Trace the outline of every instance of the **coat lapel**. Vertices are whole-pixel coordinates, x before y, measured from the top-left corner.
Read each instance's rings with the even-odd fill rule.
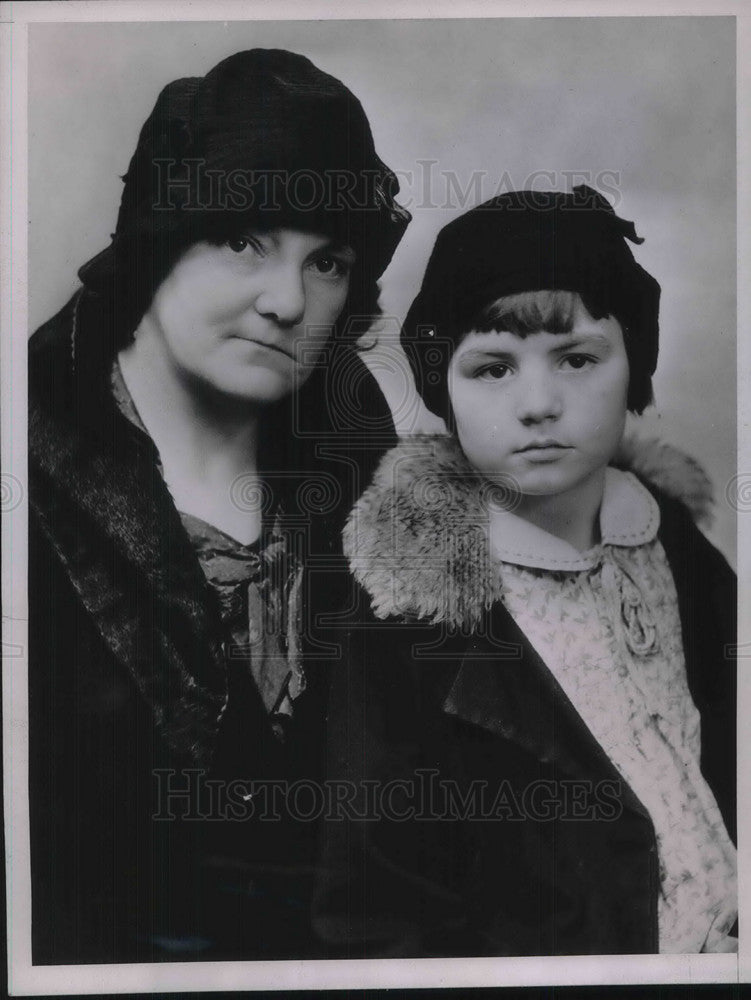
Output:
[[[447,680],[443,711],[518,744],[542,762],[551,762],[569,775],[593,781],[608,779],[620,783],[623,803],[641,814],[647,815],[553,676],[502,604],[498,575],[489,552],[485,486],[468,464],[454,437],[427,435],[404,439],[384,457],[372,483],[354,507],[344,533],[344,547],[354,576],[370,596],[374,613],[381,619],[405,620],[405,616],[469,635],[458,672]],[[705,517],[711,501],[711,485],[702,469],[685,454],[658,442],[626,438],[613,464],[633,470],[645,481],[686,504],[695,518]]]
[[[68,374],[70,381],[55,392],[32,391],[29,426],[31,505],[46,536],[65,566],[72,584],[105,643],[131,676],[152,710],[157,727],[172,748],[196,761],[208,759],[227,698],[227,677],[218,626],[206,582],[181,525],[180,518],[157,469],[153,445],[117,411],[110,397]],[[51,405],[55,398],[69,400],[82,409],[84,397],[98,399],[98,414],[80,412],[75,423]]]

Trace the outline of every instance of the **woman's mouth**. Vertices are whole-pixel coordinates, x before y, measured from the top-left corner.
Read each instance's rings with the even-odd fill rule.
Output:
[[[236,338],[258,347],[280,354],[289,359],[294,360],[294,358],[290,351],[280,344],[251,337],[236,335]]]

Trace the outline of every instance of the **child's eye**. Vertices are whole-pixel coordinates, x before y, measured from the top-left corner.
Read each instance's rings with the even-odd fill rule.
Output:
[[[477,371],[475,377],[487,381],[496,381],[506,378],[510,372],[509,366],[503,363],[498,362],[487,366]]]
[[[570,354],[561,359],[561,363],[565,368],[569,368],[576,371],[582,371],[597,363],[597,358],[583,354]]]
[[[329,254],[322,254],[312,259],[311,266],[315,273],[323,277],[332,278],[339,278],[344,277],[349,274],[351,267],[349,263],[344,260]]]

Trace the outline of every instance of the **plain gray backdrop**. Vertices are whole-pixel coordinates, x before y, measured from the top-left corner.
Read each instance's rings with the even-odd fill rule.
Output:
[[[378,347],[369,358],[386,391],[402,432],[433,426],[414,397],[393,344],[394,333],[419,285],[435,235],[452,217],[500,191],[523,187],[567,189],[583,180],[602,191],[647,240],[634,255],[663,285],[660,362],[655,383],[657,403],[638,424],[642,432],[682,447],[702,463],[714,481],[718,503],[710,538],[735,562],[735,510],[725,495],[736,469],[736,276],[735,23],[732,17],[644,17],[366,21],[35,24],[29,26],[29,305],[32,330],[61,307],[76,287],[76,269],[106,245],[114,228],[124,174],[142,126],[164,84],[177,77],[203,74],[225,56],[252,46],[297,50],[346,83],[361,100],[370,119],[379,155],[401,175],[403,201],[414,219],[382,282],[383,327]]]

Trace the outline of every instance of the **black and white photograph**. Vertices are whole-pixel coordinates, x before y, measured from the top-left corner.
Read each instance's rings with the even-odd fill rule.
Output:
[[[625,4],[482,5],[355,9],[315,4],[3,3],[2,331],[3,707],[8,979],[10,995],[233,990],[728,983],[751,979],[742,845],[748,843],[749,689],[741,668],[749,654],[747,513],[750,509],[748,355],[737,333],[746,251],[742,89],[748,17],[708,3],[630,11]]]

